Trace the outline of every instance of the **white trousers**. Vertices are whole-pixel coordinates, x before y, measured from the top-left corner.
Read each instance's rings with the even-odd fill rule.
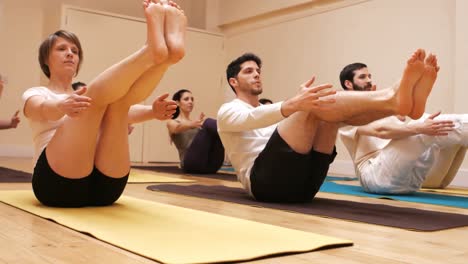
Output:
[[[435,120],[452,120],[455,125],[454,130],[450,132],[448,136],[439,136],[417,135],[405,138],[393,140],[384,148],[375,157],[361,163],[359,170],[361,185],[367,192],[376,193],[411,193],[420,189],[423,183],[429,175],[437,176],[441,173],[445,174],[450,173],[451,179],[455,176],[456,172],[451,168],[455,165],[457,170],[463,160],[456,160],[456,154],[461,150],[463,155],[468,145],[468,114],[448,114],[438,116]],[[421,119],[410,122],[422,122],[426,119],[428,115],[424,115]]]

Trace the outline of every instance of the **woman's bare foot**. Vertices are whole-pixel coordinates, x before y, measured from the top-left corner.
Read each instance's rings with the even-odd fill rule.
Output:
[[[405,69],[398,89],[396,93],[398,103],[398,107],[397,114],[405,116],[411,113],[413,106],[413,90],[415,85],[419,80],[423,73],[425,68],[424,64],[425,52],[423,49],[418,49],[413,53],[411,57],[408,61]]]
[[[438,72],[440,68],[437,63],[437,59],[435,55],[431,54],[425,59],[425,66],[424,70],[423,75],[416,85],[413,91],[413,108],[408,116],[414,119],[418,119],[424,114],[426,102],[429,95],[436,80]]]
[[[182,9],[174,1],[169,1],[166,7],[165,26],[165,37],[167,45],[169,52],[169,59],[168,59],[170,63],[176,63],[184,57],[185,53],[185,36],[187,21],[187,19]]]
[[[160,64],[167,60],[168,56],[168,48],[167,48],[164,34],[165,14],[165,9],[163,5],[159,1],[144,0],[143,5],[147,23],[147,43],[152,54],[154,63],[156,64]]]

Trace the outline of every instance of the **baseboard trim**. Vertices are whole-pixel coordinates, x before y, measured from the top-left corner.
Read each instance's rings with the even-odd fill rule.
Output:
[[[456,186],[464,187],[468,187],[468,169],[460,169],[457,174],[453,181],[452,180],[451,185]]]
[[[352,162],[347,160],[335,160],[330,166],[329,170],[329,174],[335,174],[349,176],[356,176],[355,173],[354,167]]]
[[[355,172],[354,167],[352,162],[347,160],[335,160],[331,165],[329,170],[329,174],[333,174],[349,176],[355,176]],[[461,168],[450,185],[464,187],[468,187],[468,169]]]

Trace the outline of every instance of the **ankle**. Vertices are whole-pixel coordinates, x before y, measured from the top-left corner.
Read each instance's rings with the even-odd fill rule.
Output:
[[[167,59],[170,63],[174,64],[180,61],[185,55],[185,49],[181,46],[182,47],[175,46],[177,47],[173,47],[169,50]]]

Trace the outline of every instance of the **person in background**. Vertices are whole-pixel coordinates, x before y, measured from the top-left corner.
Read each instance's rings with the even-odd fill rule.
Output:
[[[259,103],[263,105],[272,104],[273,104],[273,101],[269,99],[265,98],[261,98],[260,100],[259,98]]]
[[[194,107],[194,98],[191,91],[183,89],[178,91],[173,95],[172,100],[176,102],[178,106],[177,110],[172,119],[167,122],[167,127],[171,140],[175,145],[179,153],[180,165],[184,172],[204,174],[215,173],[220,169],[223,164],[224,158],[224,148],[219,137],[217,130],[217,124],[216,119],[206,118],[202,112],[197,119],[192,119],[191,114]]]
[[[17,128],[18,124],[20,123],[19,110],[17,110],[9,120],[0,120],[0,129],[6,129]],[[0,98],[1,98],[3,91],[4,87],[7,83],[6,79],[1,74],[0,76]]]
[[[437,112],[432,114],[424,113],[420,118],[413,120],[400,116],[390,116],[362,126],[348,126],[340,128],[340,137],[352,157],[357,175],[364,190],[373,193],[403,194],[417,192],[421,187],[434,188],[444,188],[450,184],[463,161],[468,144],[468,114],[443,114]],[[353,63],[344,67],[340,74],[340,81],[343,88],[347,91],[370,91],[376,89],[372,82],[372,76],[366,64],[360,63]],[[415,86],[427,87],[426,91],[431,89],[436,80],[439,69],[435,55],[430,55],[426,58],[424,74]]]

